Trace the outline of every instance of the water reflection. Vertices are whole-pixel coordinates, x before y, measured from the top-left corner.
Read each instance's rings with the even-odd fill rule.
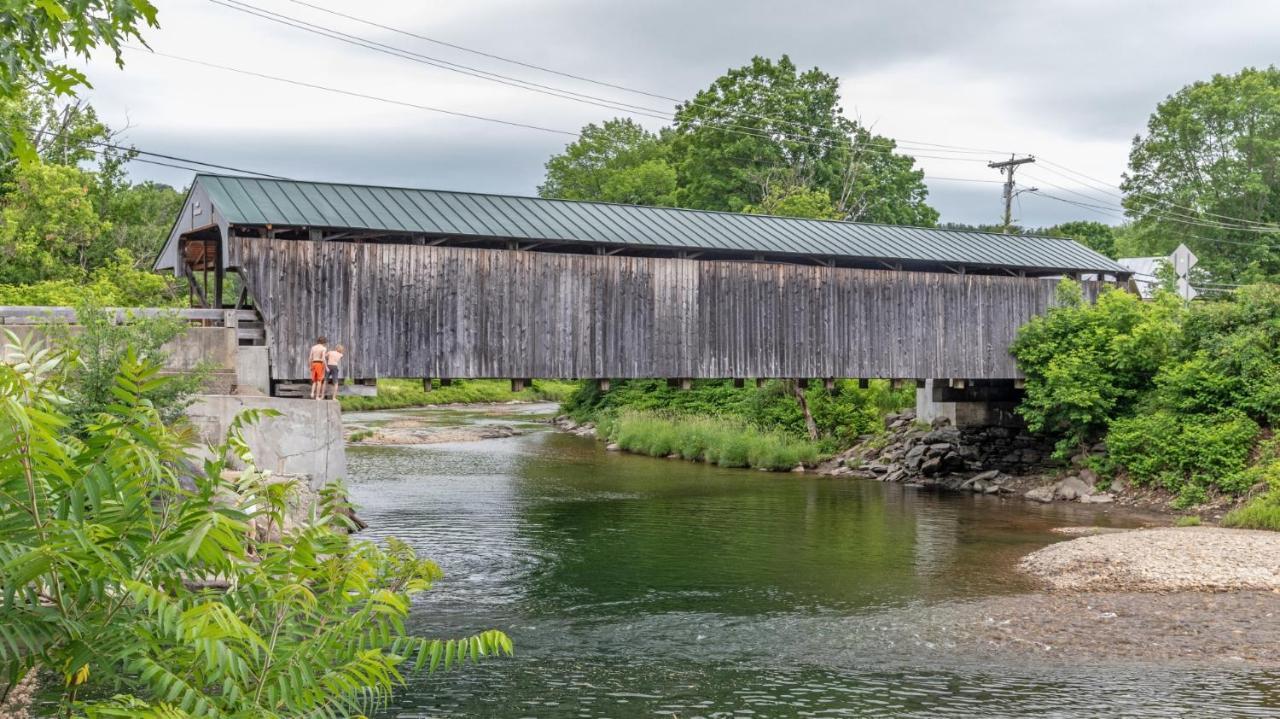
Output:
[[[1000,666],[952,650],[912,626],[938,603],[1029,590],[1029,583],[1011,570],[1015,558],[1054,539],[1050,527],[1113,519],[1074,507],[1030,507],[989,497],[942,496],[880,483],[739,471],[607,453],[595,442],[542,431],[522,437],[445,446],[360,448],[351,449],[352,490],[376,537],[394,533],[441,563],[447,578],[415,605],[414,630],[451,636],[491,626],[505,628],[516,640],[519,656],[450,675],[418,679],[385,716],[587,717],[868,716],[1168,716],[1212,704],[1229,714],[1265,716],[1277,704],[1268,675],[1119,666]]]

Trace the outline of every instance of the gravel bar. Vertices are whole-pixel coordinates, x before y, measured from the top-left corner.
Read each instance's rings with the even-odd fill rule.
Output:
[[[1280,533],[1210,527],[1148,529],[1085,536],[1048,546],[1024,557],[1019,565],[1022,570],[1042,579],[1055,589],[1097,591],[1134,591],[1157,592],[1185,591],[1280,590]]]

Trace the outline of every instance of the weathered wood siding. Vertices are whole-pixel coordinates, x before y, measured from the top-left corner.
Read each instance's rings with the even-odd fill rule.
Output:
[[[306,378],[306,351],[317,334],[347,346],[347,377],[549,378],[668,377],[1012,378],[1020,376],[1007,350],[1019,326],[1052,304],[1056,288],[1053,280],[757,263],[560,254],[408,245],[336,243],[231,238],[253,296],[265,319],[274,379]]]

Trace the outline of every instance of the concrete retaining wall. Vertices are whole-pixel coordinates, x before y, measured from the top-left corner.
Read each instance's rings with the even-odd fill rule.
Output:
[[[312,488],[319,488],[325,484],[345,477],[347,472],[340,412],[338,402],[233,395],[200,395],[186,412],[204,443],[221,443],[225,438],[227,429],[238,414],[247,409],[271,409],[280,412],[281,416],[266,418],[244,430],[244,435],[259,468],[281,474],[306,475]]]

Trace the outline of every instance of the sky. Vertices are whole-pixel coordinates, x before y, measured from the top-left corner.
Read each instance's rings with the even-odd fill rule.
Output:
[[[1014,221],[1033,228],[1079,218],[1117,223],[1118,188],[1132,140],[1161,99],[1194,81],[1280,61],[1280,3],[1275,0],[1153,1],[1098,0],[771,1],[614,0],[361,0],[243,0],[245,4],[417,54],[414,62],[270,21],[220,4],[233,0],[156,0],[160,27],[144,33],[150,49],[126,49],[122,71],[102,52],[85,67],[94,87],[82,94],[138,149],[298,179],[534,195],[546,162],[584,125],[627,113],[430,66],[422,58],[645,108],[649,114],[669,115],[674,102],[654,97],[689,98],[729,68],[745,65],[752,57],[789,55],[802,69],[815,66],[840,78],[844,111],[879,134],[897,139],[925,172],[930,201],[945,222],[998,223],[1002,210],[1000,175],[985,163],[1018,154],[1036,155],[1037,163],[1019,168]],[[186,186],[191,171],[134,163],[132,178]],[[650,94],[639,94],[577,80],[449,47],[441,42]],[[194,64],[191,60],[332,88],[325,90]],[[443,113],[439,109],[543,128],[519,127]],[[338,17],[317,8],[339,11],[385,28]],[[665,124],[660,118],[634,116],[653,130]]]

